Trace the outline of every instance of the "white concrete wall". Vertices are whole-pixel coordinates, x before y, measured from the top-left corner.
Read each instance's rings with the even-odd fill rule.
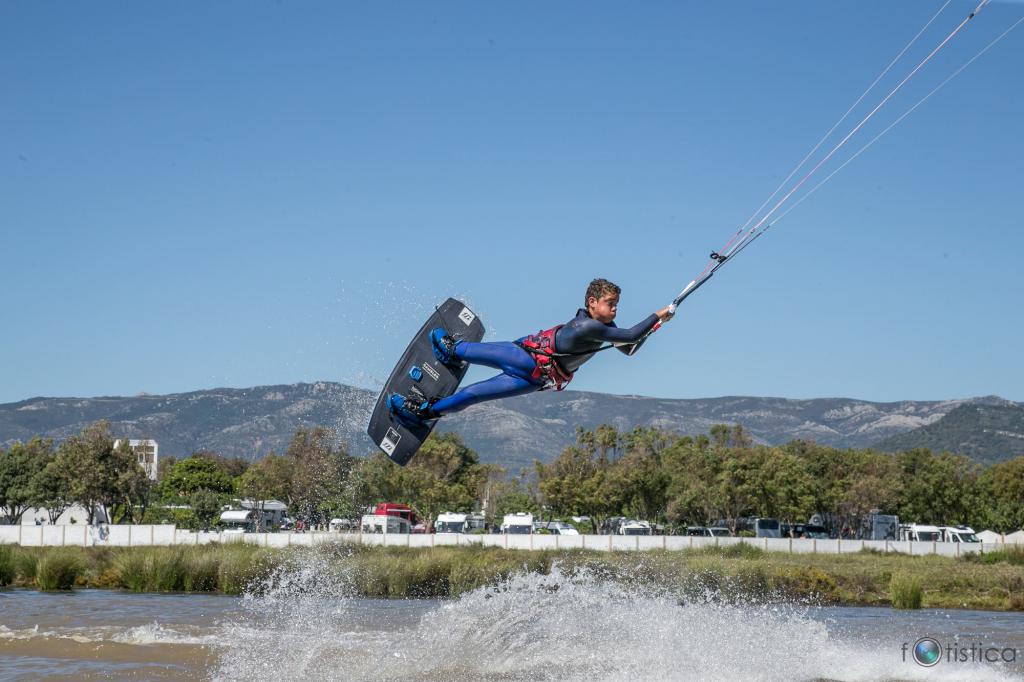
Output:
[[[331,532],[224,534],[217,532],[194,532],[169,525],[69,525],[51,526],[17,525],[0,527],[0,544],[18,544],[25,546],[143,546],[182,544],[208,544],[212,542],[242,542],[270,547],[309,546],[326,542],[425,548],[440,546],[471,545],[529,550],[585,549],[603,551],[633,551],[697,549],[708,547],[727,547],[743,544],[774,552],[834,554],[857,552],[863,549],[918,555],[934,554],[953,557],[969,552],[989,552],[1002,549],[1009,543],[1000,542],[971,544],[932,542],[766,538],[662,536],[542,535],[382,534],[339,533]]]

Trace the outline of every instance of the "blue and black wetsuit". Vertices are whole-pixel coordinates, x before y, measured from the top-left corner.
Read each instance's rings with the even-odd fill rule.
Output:
[[[455,347],[454,355],[460,360],[501,370],[499,375],[466,387],[432,405],[431,410],[438,415],[450,414],[484,401],[526,394],[546,388],[547,382],[542,378],[534,378],[537,363],[533,355],[519,345],[527,336],[515,342],[459,342]],[[628,354],[633,344],[641,340],[659,321],[654,313],[629,329],[617,328],[614,322],[606,324],[592,318],[585,309],[580,309],[574,318],[559,328],[555,336],[558,365],[570,375],[592,357],[604,343],[615,343],[621,352]]]

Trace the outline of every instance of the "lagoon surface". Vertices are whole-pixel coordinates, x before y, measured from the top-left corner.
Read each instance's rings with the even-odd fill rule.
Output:
[[[896,611],[886,608],[724,604],[714,600],[686,603],[670,596],[645,594],[589,576],[533,575],[514,577],[500,589],[481,589],[454,600],[377,600],[347,596],[345,586],[326,580],[312,567],[279,580],[256,596],[137,594],[106,590],[45,593],[23,589],[0,591],[0,680],[406,680],[441,681],[508,680],[606,681],[689,680],[1024,680],[1024,614],[970,611]],[[933,669],[914,663],[910,648],[925,635],[959,650],[946,652]],[[1000,657],[1018,659],[1009,663],[988,664],[970,661],[972,644]]]

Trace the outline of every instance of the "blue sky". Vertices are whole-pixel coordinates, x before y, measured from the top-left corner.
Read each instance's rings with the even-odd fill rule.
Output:
[[[632,324],[673,298],[937,9],[942,2],[518,3],[343,3],[286,1],[266,3],[5,2],[0,7],[0,241],[6,285],[0,291],[0,403],[44,396],[128,395],[325,380],[376,388],[434,304],[451,295],[462,297],[483,317],[491,340],[511,339],[572,317],[591,278],[602,275],[624,287],[618,323]],[[1014,31],[716,275],[636,357],[598,357],[579,372],[574,389],[683,398],[731,395],[934,400],[990,394],[1024,401],[1021,196],[1024,150],[1024,33]],[[990,4],[849,143],[852,152],[1020,17],[1024,2]],[[976,3],[954,1],[867,101],[873,105],[967,14]]]

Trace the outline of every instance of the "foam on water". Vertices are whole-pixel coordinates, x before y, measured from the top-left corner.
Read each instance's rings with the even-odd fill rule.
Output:
[[[810,616],[810,608],[773,605],[736,605],[713,600],[684,602],[674,595],[616,583],[585,571],[567,575],[556,567],[550,575],[517,575],[498,588],[480,589],[448,602],[393,601],[382,609],[355,598],[343,571],[327,570],[325,556],[308,558],[284,571],[262,595],[246,597],[246,616],[226,626],[217,680],[249,680],[261,677],[319,680],[534,680],[632,682],[643,680],[1002,680],[1014,677],[995,668],[965,665],[926,669],[902,660],[898,643],[857,639]]]
[[[125,644],[145,645],[156,644],[179,644],[209,646],[218,646],[221,640],[218,628],[207,628],[192,626],[168,626],[155,621],[151,624],[127,628],[120,626],[94,626],[51,628],[44,629],[39,627],[15,629],[0,624],[0,641],[57,640],[67,640],[83,644],[90,644],[110,642]]]

